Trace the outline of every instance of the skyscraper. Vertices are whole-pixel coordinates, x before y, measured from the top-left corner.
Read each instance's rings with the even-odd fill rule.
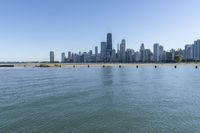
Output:
[[[109,33],[107,35],[107,50],[112,50],[112,35],[113,34]]]
[[[72,55],[71,51],[68,51],[68,62],[71,62],[72,60]]]
[[[121,45],[117,44],[117,56],[116,56],[118,63],[120,60],[120,46]]]
[[[127,49],[126,52],[126,62],[133,62],[133,60],[134,50],[132,49]]]
[[[140,60],[141,62],[145,62],[145,48],[143,42],[140,47]]]
[[[123,39],[120,45],[120,60],[121,62],[125,62],[126,60],[126,52],[125,54],[126,50],[126,44],[125,39]]]
[[[185,60],[188,61],[193,60],[193,45],[187,44],[189,45],[185,45]]]
[[[98,48],[99,47],[95,46],[95,56],[99,55],[98,54]]]
[[[139,62],[140,60],[140,52],[136,51],[134,55],[134,60],[135,62]]]
[[[92,55],[92,50],[89,50],[89,53],[88,53],[91,58]]]
[[[61,55],[61,62],[64,63],[65,63],[66,57],[64,51]]]
[[[197,51],[196,49],[197,54],[196,52],[196,54],[197,58],[196,58],[199,62],[200,58],[200,40],[196,40],[195,43]]]
[[[106,56],[107,44],[106,42],[101,42],[101,61],[105,61]]]
[[[112,51],[112,35],[113,34],[109,33],[107,35],[107,44],[106,55],[106,59],[107,61],[111,61]]]
[[[52,51],[50,51],[50,63],[54,63],[54,52]]]
[[[114,49],[113,48],[112,53],[111,60],[112,62],[116,62],[116,50]]]
[[[94,59],[95,57],[95,62],[99,61],[98,46],[95,46],[95,55]]]
[[[165,57],[164,52],[164,47],[161,45],[159,45],[159,61],[162,61],[160,62],[164,61],[164,55]]]
[[[159,44],[157,43],[155,43],[154,46],[153,50],[154,48],[154,62],[159,62],[160,55],[160,51]]]
[[[151,60],[151,50],[149,49],[145,49],[145,53],[144,51],[145,55],[145,59],[144,62],[150,62]]]

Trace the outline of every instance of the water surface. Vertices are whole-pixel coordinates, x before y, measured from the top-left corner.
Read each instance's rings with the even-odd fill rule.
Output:
[[[194,66],[182,66],[175,69],[170,66],[164,66],[156,68],[144,66],[138,69],[134,67],[107,67],[103,68],[99,67],[55,68],[0,68],[0,133],[51,133],[132,133],[157,132],[161,133],[169,132],[188,133],[186,132],[200,133],[200,69],[195,69]]]

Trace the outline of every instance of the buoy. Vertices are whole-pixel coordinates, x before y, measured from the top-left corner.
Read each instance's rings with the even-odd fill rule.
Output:
[[[136,68],[140,67],[138,66],[137,64]]]
[[[73,65],[73,68],[75,68],[75,65]]]
[[[88,69],[90,66],[91,65],[88,65]]]
[[[106,66],[103,65],[102,67],[104,68]]]
[[[177,68],[177,66],[174,66],[174,68]]]
[[[199,66],[194,67],[197,69],[198,67]]]
[[[157,66],[154,67],[157,68]]]
[[[119,68],[121,68],[121,65],[119,65]]]

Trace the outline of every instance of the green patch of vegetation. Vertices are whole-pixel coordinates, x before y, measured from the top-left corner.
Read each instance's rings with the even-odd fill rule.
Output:
[[[47,64],[40,64],[39,67],[51,67]]]
[[[178,55],[176,55],[175,58],[175,62],[178,63],[182,61],[182,57]]]
[[[53,65],[56,67],[61,67],[61,65],[57,64]]]

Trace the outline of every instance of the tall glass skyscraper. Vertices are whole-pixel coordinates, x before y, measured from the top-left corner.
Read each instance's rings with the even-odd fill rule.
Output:
[[[108,50],[112,50],[112,35],[113,34],[109,33],[107,35],[107,48]]]
[[[106,51],[107,55],[106,58],[107,56],[107,61],[110,61],[111,60],[112,52],[112,35],[113,34],[109,33],[107,35],[107,47]]]
[[[155,43],[153,47],[154,53],[154,62],[159,62],[160,53],[159,44],[157,43]]]
[[[142,43],[140,47],[140,60],[141,62],[145,62],[145,50],[144,43]]]
[[[125,39],[123,39],[120,45],[120,61],[122,62],[126,62],[126,44]]]

